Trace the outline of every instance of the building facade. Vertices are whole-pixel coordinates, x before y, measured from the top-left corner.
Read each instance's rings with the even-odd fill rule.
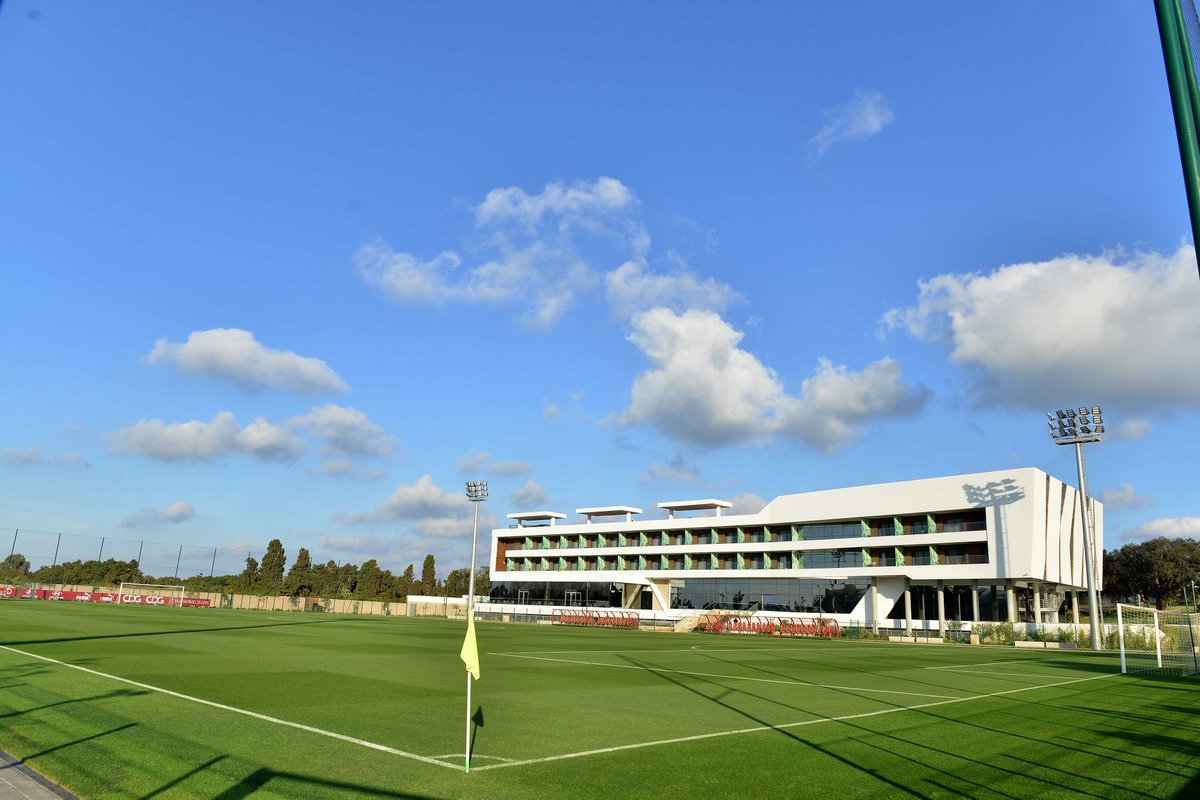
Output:
[[[642,509],[623,505],[576,509],[582,520],[566,522],[566,514],[548,511],[510,513],[511,526],[492,531],[491,602],[505,605],[618,607],[681,616],[716,609],[826,616],[841,622],[899,629],[928,628],[957,621],[1078,622],[1080,592],[1086,601],[1084,546],[1079,491],[1035,467],[782,495],[754,514],[729,514],[730,502],[712,499],[658,503],[666,518],[644,519]],[[1097,542],[1103,542],[1103,507],[1095,501],[1088,503]],[[1093,547],[1098,592],[1102,585],[1102,548]]]

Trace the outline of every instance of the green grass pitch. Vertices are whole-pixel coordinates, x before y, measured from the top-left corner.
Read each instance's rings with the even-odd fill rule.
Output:
[[[464,630],[462,622],[2,600],[0,611],[0,747],[85,798],[555,798],[781,798],[982,797],[1200,798],[1200,680],[1119,676],[1114,654],[665,633],[549,626],[478,624],[482,677],[475,685],[475,742],[470,773],[464,773],[465,672],[458,656]]]

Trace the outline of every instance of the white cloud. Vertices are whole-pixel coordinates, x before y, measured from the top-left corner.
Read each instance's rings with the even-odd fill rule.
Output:
[[[347,384],[322,360],[268,347],[257,341],[251,332],[234,328],[219,328],[192,332],[185,343],[172,343],[160,338],[145,359],[149,364],[171,363],[183,372],[210,376],[229,382],[247,391],[256,391],[269,387],[309,394],[349,391]]]
[[[243,428],[239,425],[231,412],[221,411],[209,422],[194,420],[182,423],[168,424],[159,419],[143,420],[109,435],[109,446],[113,451],[138,455],[162,461],[208,461],[234,454],[245,454],[263,461],[293,461],[305,450],[305,443],[286,426],[274,426],[261,417]]]
[[[406,252],[398,252],[381,239],[360,248],[354,259],[361,277],[395,302],[439,305],[452,302],[465,302],[520,305],[519,320],[529,328],[550,328],[570,310],[579,294],[591,290],[599,283],[598,271],[590,262],[599,252],[601,261],[610,257],[608,251],[621,252],[621,258],[643,258],[650,241],[643,227],[631,216],[638,200],[619,180],[602,177],[593,182],[583,181],[569,186],[560,182],[548,184],[542,192],[532,195],[517,187],[494,188],[475,209],[476,231],[486,237],[480,248],[484,254],[479,264],[463,268],[461,255],[449,249],[428,261]],[[585,258],[577,240],[585,236],[591,245]]]
[[[1113,252],[1098,256],[1065,255],[1048,261],[1003,266],[986,274],[945,274],[921,282],[917,305],[889,311],[882,320],[887,329],[903,328],[920,340],[946,342],[952,362],[970,371],[975,379],[975,398],[982,404],[1013,403],[1045,409],[1087,398],[1102,405],[1137,411],[1183,407],[1200,409],[1200,370],[1185,368],[1200,362],[1200,293],[1194,249],[1185,245],[1172,254],[1140,253],[1126,259]]]
[[[1128,441],[1140,440],[1153,432],[1153,426],[1149,419],[1139,417],[1123,420],[1115,426],[1108,425],[1109,438]]]
[[[413,485],[401,484],[390,497],[372,512],[348,514],[340,513],[333,516],[336,521],[349,525],[400,521],[405,522],[409,530],[420,535],[434,538],[468,536],[472,528],[474,508],[464,493],[449,493],[435,483],[429,474],[421,476]],[[495,518],[480,510],[480,529],[485,530],[495,526]]]
[[[386,477],[387,471],[381,468],[366,469],[359,466],[347,458],[335,458],[325,462],[313,472],[319,475],[365,482],[372,482]]]
[[[834,365],[828,359],[820,359],[815,373],[802,381],[800,400],[786,404],[780,427],[780,433],[800,440],[824,452],[836,451],[857,440],[860,429],[870,420],[885,417],[904,417],[918,414],[931,393],[923,386],[914,387],[903,383],[901,365],[890,357],[869,364],[862,372],[852,372],[844,365]]]
[[[821,129],[808,141],[808,156],[810,164],[821,159],[834,144],[844,141],[862,140],[878,134],[884,127],[894,121],[895,116],[881,92],[856,89],[854,99],[824,112],[825,122]]]
[[[45,458],[46,448],[42,446],[35,446],[27,448],[7,448],[0,451],[0,458],[11,464],[19,466],[27,466],[42,462]]]
[[[1147,506],[1152,502],[1152,498],[1138,495],[1130,483],[1123,483],[1120,489],[1103,489],[1100,494],[1099,499],[1105,506],[1111,509],[1131,508]]]
[[[1145,522],[1132,529],[1125,531],[1122,535],[1121,539],[1148,539],[1161,537],[1170,538],[1200,538],[1200,517],[1182,517],[1178,518],[1160,518]]]
[[[867,419],[915,414],[923,405],[929,392],[922,387],[914,388],[902,383],[899,364],[891,359],[878,360],[859,373],[822,359],[815,374],[803,381],[800,397],[787,394],[775,371],[762,364],[755,356],[737,346],[744,336],[713,312],[693,310],[680,314],[660,307],[633,317],[630,338],[656,365],[634,379],[629,405],[619,417],[623,424],[649,424],[678,440],[712,447],[742,441],[765,441],[777,435],[798,440],[825,452],[837,450],[852,442]]]
[[[165,523],[177,524],[189,521],[195,516],[194,508],[188,503],[179,501],[164,509],[145,508],[136,514],[125,519],[121,524],[126,527],[134,528]]]
[[[551,420],[558,419],[561,415],[561,411],[558,405],[546,399],[543,399],[543,406],[542,415],[544,419]]]
[[[59,462],[67,466],[90,467],[90,462],[86,456],[82,453],[77,451],[72,451],[63,454],[58,458]]]
[[[697,465],[685,459],[682,453],[677,451],[670,462],[653,462],[639,478],[640,483],[645,484],[656,482],[673,482],[691,485],[696,483],[699,478]]]
[[[355,456],[389,456],[395,453],[397,440],[384,432],[380,426],[370,421],[365,413],[359,410],[334,404],[311,408],[310,413],[289,419],[288,424],[306,429],[325,440],[321,447],[321,452],[330,455]]]
[[[548,503],[548,498],[543,488],[532,479],[527,479],[521,488],[512,493],[512,500],[517,509],[531,509],[544,506]]]
[[[513,459],[508,459],[502,461],[494,462],[488,465],[487,470],[490,475],[504,477],[515,477],[527,475],[532,471],[533,465]]]
[[[530,195],[518,187],[492,189],[476,209],[476,222],[480,225],[495,225],[513,221],[531,229],[540,224],[546,216],[563,217],[578,217],[603,215],[628,209],[637,204],[637,200],[632,191],[617,179],[602,177],[593,182],[581,181],[568,187],[561,182],[549,183],[540,194]]]
[[[766,501],[759,495],[749,492],[743,492],[731,498],[732,506],[727,513],[732,515],[751,514],[755,514],[762,510],[766,505]]]
[[[457,465],[460,470],[466,473],[473,473],[479,471],[487,462],[490,458],[490,452],[476,449],[469,450],[458,460]]]
[[[418,302],[439,305],[449,301],[471,299],[466,293],[466,286],[451,281],[461,262],[459,255],[452,251],[444,251],[426,262],[408,253],[394,251],[385,241],[378,239],[373,243],[362,246],[355,254],[354,260],[362,280],[376,287],[391,300],[401,303]]]
[[[614,315],[623,318],[654,307],[664,307],[679,311],[696,308],[704,308],[720,312],[731,303],[742,299],[729,285],[710,278],[701,279],[683,267],[672,274],[662,274],[646,271],[644,262],[628,261],[605,276],[606,295]]]

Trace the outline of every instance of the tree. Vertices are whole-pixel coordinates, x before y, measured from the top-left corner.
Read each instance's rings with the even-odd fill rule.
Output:
[[[18,580],[29,575],[31,571],[31,566],[29,561],[20,553],[13,553],[6,557],[0,567],[0,579],[7,580]]]
[[[312,573],[312,593],[321,597],[330,597],[337,594],[338,576],[338,565],[336,561],[331,560],[324,564],[314,566]]]
[[[238,587],[241,592],[252,593],[260,581],[260,573],[258,561],[252,557],[247,557],[245,568],[238,578]]]
[[[443,587],[445,597],[458,597],[465,596],[469,590],[469,580],[470,570],[466,568],[453,570],[449,573]]]
[[[383,599],[388,596],[389,585],[390,581],[385,580],[385,574],[379,567],[376,559],[369,559],[359,568],[357,578],[356,595],[364,599]]]
[[[337,594],[343,597],[349,597],[355,594],[358,571],[358,567],[353,564],[347,563],[341,565],[338,571]]]
[[[406,599],[408,595],[414,593],[415,570],[413,564],[409,564],[404,571],[401,576],[397,579],[396,592],[399,599]]]
[[[475,594],[478,596],[486,596],[490,595],[490,571],[488,566],[482,566],[477,568],[475,583]]]
[[[1118,550],[1104,552],[1104,578],[1107,592],[1122,599],[1133,599],[1139,594],[1154,602],[1157,608],[1161,609],[1171,602],[1183,600],[1183,587],[1200,574],[1200,541],[1189,539],[1170,539],[1160,537],[1139,543],[1127,544]]]
[[[419,587],[419,593],[428,596],[435,596],[437,592],[438,584],[436,576],[435,559],[433,554],[428,554],[425,558],[423,564],[421,581]]]
[[[308,596],[312,594],[313,586],[312,566],[309,551],[305,548],[300,548],[296,558],[283,584],[283,594],[293,597]]]
[[[280,539],[272,539],[268,544],[267,549],[263,557],[261,565],[261,577],[258,594],[269,595],[280,594],[282,587],[282,581],[286,560],[285,552]]]

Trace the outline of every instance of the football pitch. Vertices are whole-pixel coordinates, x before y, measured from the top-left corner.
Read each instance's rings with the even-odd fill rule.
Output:
[[[470,773],[464,773],[465,673],[458,654],[466,626],[452,621],[17,601],[0,601],[0,747],[85,798],[465,798],[986,797],[1200,798],[1200,679],[1120,676],[1115,655],[1004,648],[786,639],[771,636],[682,634],[537,625],[477,624],[482,674],[474,689],[474,746]]]

